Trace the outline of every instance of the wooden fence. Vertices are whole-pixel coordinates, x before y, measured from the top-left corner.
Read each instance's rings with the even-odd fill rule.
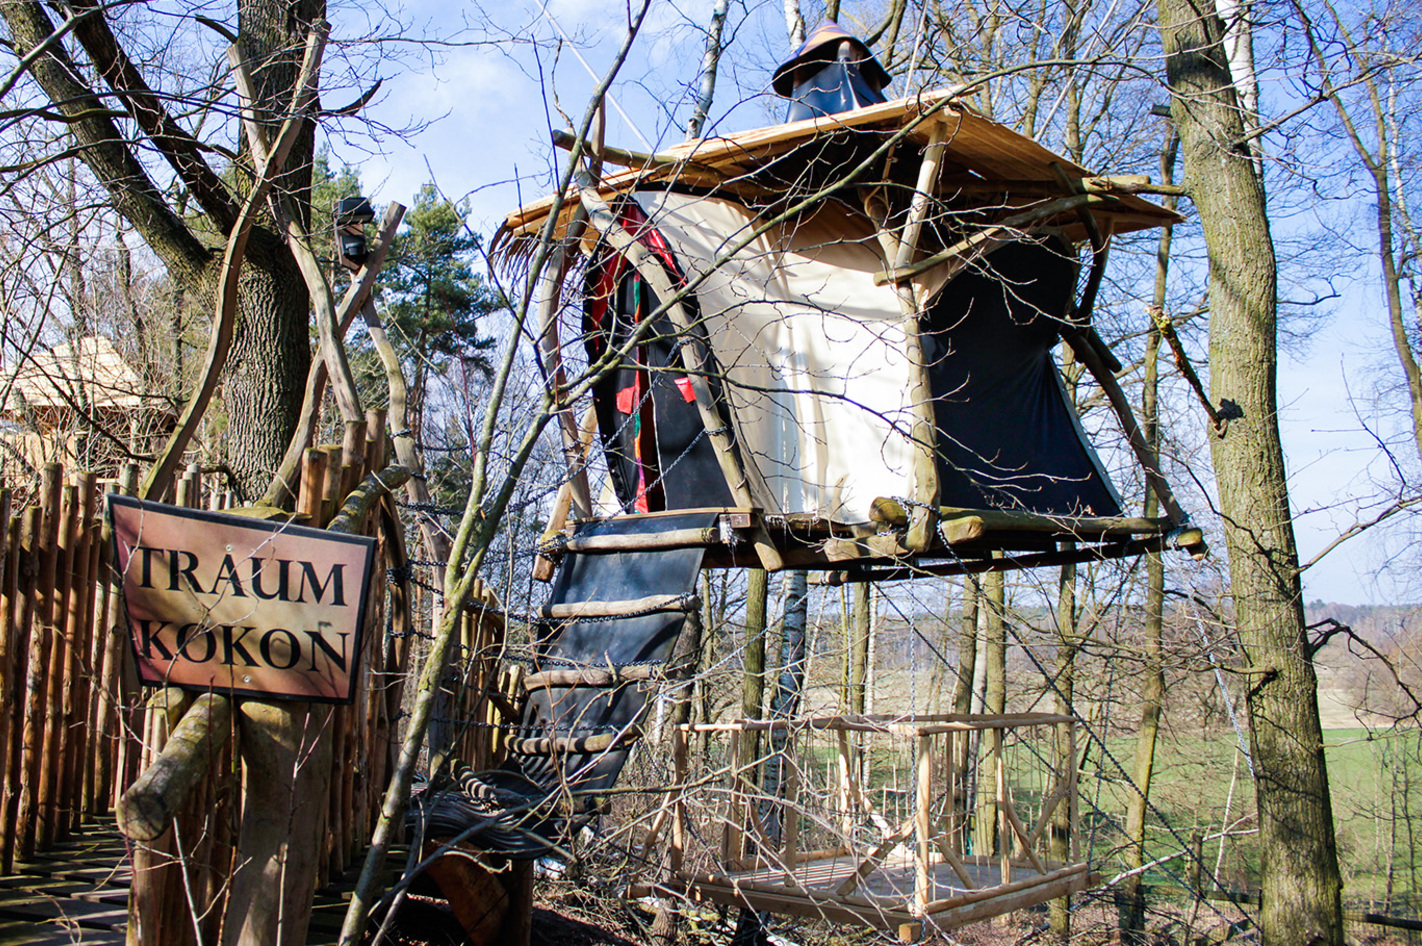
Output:
[[[129,940],[179,945],[223,939],[235,869],[244,861],[239,842],[244,802],[256,782],[280,773],[258,772],[240,732],[245,705],[173,689],[140,687],[112,567],[113,548],[103,524],[103,493],[133,493],[140,471],[132,464],[110,481],[50,464],[27,494],[0,488],[0,734],[3,787],[0,815],[0,876],[72,833],[84,820],[107,817],[163,750],[175,728],[200,723],[225,730],[206,750],[205,766],[174,812],[165,812],[152,823],[157,835],[133,844],[134,880],[130,902]],[[329,794],[318,802],[322,843],[314,854],[318,884],[350,867],[372,830],[397,754],[404,691],[420,630],[413,621],[408,583],[408,566],[397,505],[388,494],[376,504],[360,530],[377,538],[377,563],[366,608],[367,624],[355,703],[311,712],[318,723],[304,738],[330,746]],[[391,455],[382,415],[373,411],[365,425],[351,425],[345,444],[306,451],[296,521],[322,528],[369,471],[385,469]],[[471,658],[451,689],[451,709],[465,718],[503,722],[502,709],[488,700],[504,629],[490,594],[480,590],[481,609],[471,612],[462,642]],[[231,494],[192,466],[176,484],[170,502],[218,510],[231,506]],[[491,762],[488,736],[475,732],[466,747]],[[307,904],[288,904],[304,931]]]

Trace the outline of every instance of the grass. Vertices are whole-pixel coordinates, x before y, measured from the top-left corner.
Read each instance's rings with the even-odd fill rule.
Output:
[[[1417,731],[1385,736],[1359,728],[1326,731],[1325,743],[1345,900],[1351,903],[1380,903],[1388,899],[1414,913],[1422,902],[1422,738]],[[1149,819],[1146,851],[1149,860],[1180,850],[1196,833],[1206,837],[1220,833],[1227,820],[1238,832],[1255,829],[1253,788],[1247,764],[1231,731],[1208,734],[1172,734],[1161,738],[1151,796],[1158,816]],[[1114,763],[1100,764],[1100,780],[1083,776],[1083,813],[1093,813],[1095,853],[1114,862],[1113,849],[1124,841],[1119,827],[1133,790]],[[1203,843],[1204,862],[1223,887],[1238,890],[1257,889],[1259,850],[1256,834],[1240,834]],[[1183,858],[1148,874],[1150,882],[1173,884],[1186,880],[1191,869]],[[1129,769],[1134,747],[1132,740],[1112,740],[1111,754]]]

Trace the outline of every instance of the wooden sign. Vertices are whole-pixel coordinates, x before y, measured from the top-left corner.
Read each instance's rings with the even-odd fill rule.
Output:
[[[126,610],[140,678],[146,684],[321,702],[351,702],[357,676],[365,608],[375,546],[374,539],[109,495],[108,504]]]

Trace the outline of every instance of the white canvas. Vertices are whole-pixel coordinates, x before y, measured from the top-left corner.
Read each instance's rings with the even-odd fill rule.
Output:
[[[748,209],[726,200],[662,192],[639,192],[635,198],[668,242],[689,279],[705,276],[695,292],[731,406],[757,503],[769,513],[808,513],[847,522],[867,521],[874,497],[911,495],[909,367],[904,348],[904,320],[892,289],[875,285],[872,276],[886,268],[867,220],[828,206],[809,218],[786,223],[762,235],[713,270],[714,262],[755,231],[758,221]]]

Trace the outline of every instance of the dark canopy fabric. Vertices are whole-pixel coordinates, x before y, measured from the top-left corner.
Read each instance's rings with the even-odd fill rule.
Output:
[[[1057,515],[1120,515],[1119,502],[1078,426],[1073,406],[1069,405],[1052,354],[1073,299],[1077,274],[1075,256],[1056,240],[1043,243],[1019,242],[1001,248],[946,285],[929,308],[925,339],[939,438],[940,503],[951,507],[1017,509]]]

